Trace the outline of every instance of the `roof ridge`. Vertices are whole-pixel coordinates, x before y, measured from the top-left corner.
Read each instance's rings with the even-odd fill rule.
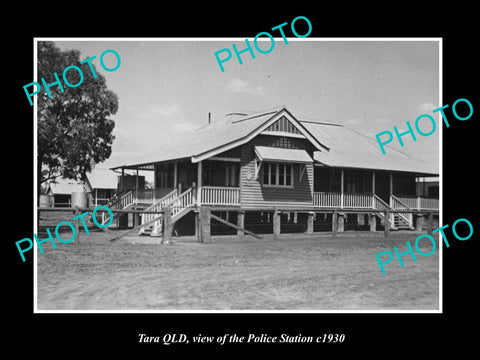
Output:
[[[232,121],[232,124],[252,119],[261,116],[273,113],[276,113],[282,110],[282,109],[286,109],[285,105],[281,105],[272,108],[266,109],[246,115],[246,117],[236,120]]]
[[[314,124],[329,125],[334,126],[345,127],[343,126],[345,125],[332,122],[326,122],[330,120],[318,119],[323,121],[318,121],[314,119],[310,119],[302,118],[304,119],[298,118],[297,118],[299,122],[309,123]],[[323,122],[324,120],[325,122]]]
[[[198,131],[206,128],[214,124],[216,124],[222,122],[227,122],[230,124],[236,123],[238,121],[236,120],[230,121],[229,118],[233,116],[250,116],[257,113],[255,113],[250,111],[250,115],[249,113],[241,112],[232,112],[224,115],[215,119],[213,119],[208,123],[203,124],[193,130],[192,133],[194,133]]]

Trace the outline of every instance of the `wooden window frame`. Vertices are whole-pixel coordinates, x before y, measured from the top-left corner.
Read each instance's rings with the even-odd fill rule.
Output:
[[[262,187],[281,188],[294,188],[294,164],[290,163],[270,162],[264,162],[262,168],[263,172],[261,177],[262,181]],[[280,184],[280,170],[283,166],[283,184]],[[271,184],[272,175],[274,175],[275,180],[275,184]],[[290,177],[287,176],[287,167],[290,167]],[[267,180],[268,178],[268,183],[265,183],[265,175],[267,171],[268,173]],[[290,185],[287,185],[287,178],[290,178]],[[271,174],[273,170],[274,174]]]

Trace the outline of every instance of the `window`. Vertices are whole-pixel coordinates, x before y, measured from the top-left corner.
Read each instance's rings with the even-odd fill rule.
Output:
[[[271,163],[263,163],[263,185],[270,186],[289,187],[293,186],[293,164]]]
[[[299,142],[297,140],[296,142],[290,138],[286,137],[282,136],[284,137],[275,137],[275,141],[270,145],[273,147],[291,149],[296,149],[300,148],[295,144]]]
[[[293,165],[285,165],[285,175],[286,173],[285,180],[285,185],[288,186],[292,186],[293,184]]]

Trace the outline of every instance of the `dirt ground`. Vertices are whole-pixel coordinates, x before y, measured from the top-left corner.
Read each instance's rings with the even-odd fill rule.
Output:
[[[88,235],[81,232],[80,243],[61,244],[55,249],[45,242],[45,254],[37,253],[38,265],[37,274],[38,310],[346,310],[439,310],[439,255],[437,235],[437,249],[433,255],[424,257],[417,254],[415,263],[410,255],[402,257],[406,266],[401,267],[397,259],[385,266],[386,274],[382,273],[375,257],[377,253],[398,247],[399,252],[407,251],[406,240],[413,245],[418,234],[413,232],[391,232],[388,238],[383,238],[383,232],[345,232],[333,240],[330,233],[319,233],[312,236],[283,234],[280,240],[258,240],[251,237],[212,237],[212,243],[201,244],[192,238],[175,238],[172,245],[158,245],[158,238],[130,236],[114,242],[107,241],[119,232],[114,231],[93,231]],[[419,243],[423,253],[429,253],[433,246],[425,239]],[[62,237],[69,240],[71,234],[66,233]]]

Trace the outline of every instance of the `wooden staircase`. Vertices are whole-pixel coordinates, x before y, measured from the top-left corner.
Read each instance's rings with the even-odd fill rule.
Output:
[[[390,226],[392,230],[413,229],[412,213],[395,213],[394,210],[411,210],[407,207],[396,198],[392,195],[391,199],[392,207],[375,194],[374,195],[374,208],[380,210],[385,210],[385,212],[378,213],[378,217],[385,222],[386,211],[390,211],[389,218],[390,222]]]
[[[397,229],[407,229],[412,230],[414,229],[413,224],[413,217],[412,213],[394,213],[394,224]],[[393,209],[400,210],[412,210],[408,206],[393,195],[391,195],[390,202],[392,205]]]
[[[134,205],[134,201],[133,190],[128,190],[128,191],[117,194],[108,201],[106,206],[112,210],[124,210],[129,208]],[[101,224],[104,225],[111,221],[109,213],[102,212],[102,217]],[[120,214],[115,212],[113,215],[113,219],[117,219]]]
[[[174,223],[191,211],[196,204],[196,200],[192,188],[190,188],[181,194],[178,194],[177,190],[174,190],[152,205],[145,209],[147,211],[160,211],[168,207],[171,209],[172,219],[172,223]],[[142,227],[139,232],[140,235],[155,236],[162,236],[163,214],[157,214],[154,213],[150,214],[143,214],[141,220],[141,224],[147,223],[159,217],[159,219],[153,223],[153,225]]]
[[[393,218],[394,218],[393,224],[393,228],[398,229],[396,230],[401,230],[405,229],[412,230],[413,228],[410,224],[409,220],[408,222],[404,217],[398,216],[401,214],[394,214]]]
[[[108,201],[106,206],[112,210],[144,210],[151,206],[151,200],[143,198],[139,198],[137,193],[133,190],[129,190],[116,195]],[[101,222],[103,226],[110,221],[110,217],[108,213],[104,212],[102,214],[102,220]],[[114,212],[113,219],[118,219],[121,214]]]

